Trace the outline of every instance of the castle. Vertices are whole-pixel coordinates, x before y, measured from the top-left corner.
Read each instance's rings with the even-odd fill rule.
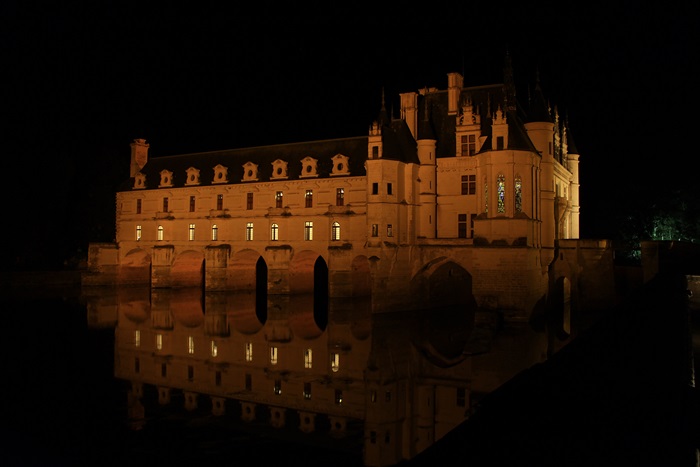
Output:
[[[454,305],[499,314],[506,323],[524,323],[545,315],[566,333],[572,310],[606,307],[614,293],[611,244],[606,240],[580,240],[579,156],[566,121],[550,106],[537,82],[524,104],[516,95],[512,69],[506,56],[503,83],[465,88],[462,74],[447,73],[447,89],[428,88],[400,94],[400,117],[389,117],[384,104],[365,136],[149,158],[149,143],[136,138],[131,145],[130,177],[116,193],[116,242],[91,244],[83,285],[149,285],[152,289],[200,287],[207,291],[256,291],[270,295],[322,293],[328,298],[371,297],[373,313]]]

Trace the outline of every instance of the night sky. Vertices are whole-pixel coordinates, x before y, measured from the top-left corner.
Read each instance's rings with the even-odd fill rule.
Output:
[[[678,187],[688,189],[696,185],[689,164],[693,162],[695,141],[692,125],[697,98],[690,84],[695,78],[697,27],[688,7],[648,8],[634,2],[563,4],[552,6],[476,6],[466,2],[435,3],[415,14],[360,9],[308,11],[255,6],[239,12],[235,6],[212,7],[200,2],[155,7],[126,2],[93,2],[80,5],[7,1],[0,5],[2,66],[3,153],[10,221],[4,234],[12,233],[21,246],[2,257],[3,268],[14,262],[54,264],[87,247],[88,242],[113,239],[114,189],[128,176],[130,141],[144,137],[150,144],[150,157],[253,146],[364,135],[380,109],[383,88],[388,111],[398,114],[398,94],[427,87],[447,88],[447,72],[463,72],[466,86],[502,82],[505,52],[511,55],[519,99],[524,102],[538,72],[542,90],[568,121],[581,160],[581,238],[612,238],[625,210]]]

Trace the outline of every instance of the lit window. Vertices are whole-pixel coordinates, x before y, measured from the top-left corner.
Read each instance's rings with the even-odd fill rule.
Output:
[[[275,197],[275,204],[276,208],[282,208],[283,206],[283,192],[281,191],[277,191]]]
[[[245,360],[249,362],[253,361],[253,345],[250,341],[245,344]]]
[[[211,343],[211,353],[212,357],[216,357],[218,354],[218,347],[215,341],[212,340]]]
[[[309,221],[308,220],[305,224],[304,238],[307,242],[313,240],[313,222]]]
[[[331,240],[336,241],[340,240],[340,224],[337,222],[333,222],[332,227],[331,236]]]
[[[142,234],[142,227],[141,225],[137,225],[136,228],[136,240],[139,241],[140,241]]]
[[[157,231],[157,239],[158,241],[162,241],[164,237],[164,229],[162,225],[159,225]]]
[[[135,347],[140,347],[140,340],[141,336],[140,334],[140,330],[135,330],[134,333],[134,341]]]
[[[476,193],[476,175],[463,175],[461,178],[461,195],[472,195]]]
[[[156,337],[156,349],[158,350],[162,350],[163,344],[163,338],[162,334],[157,334]]]
[[[274,385],[274,394],[276,395],[280,395],[282,394],[281,383],[282,385],[281,380],[275,380]]]
[[[275,366],[278,362],[278,348],[276,347],[270,347],[270,363]]]
[[[379,231],[378,224],[372,224],[372,237],[378,237],[379,233]]]
[[[343,206],[344,204],[344,188],[337,188],[336,193],[336,206]]]
[[[253,208],[253,194],[254,193],[250,192],[246,194],[248,195],[247,196],[246,209],[248,210],[252,210]]]
[[[338,372],[339,370],[339,365],[340,355],[337,353],[332,353],[331,352],[330,357],[331,368],[333,372]]]
[[[515,178],[515,211],[518,212],[522,212],[522,181],[520,177]]]
[[[194,241],[195,239],[195,224],[189,224],[189,241]]]
[[[212,227],[212,240],[214,241],[218,240],[218,227],[215,223]]]
[[[309,369],[312,368],[312,349],[310,348],[305,350],[304,355],[304,362],[305,368]]]
[[[271,226],[270,239],[273,241],[278,241],[279,239],[279,228],[278,224],[274,223]]]
[[[192,336],[188,336],[188,353],[190,354],[194,354],[194,339]]]
[[[336,405],[341,405],[343,400],[343,394],[342,390],[338,389],[336,389],[335,392],[335,401]]]
[[[393,225],[391,224],[387,224],[387,237],[393,237]]]
[[[136,202],[136,212],[137,214],[141,214],[142,206],[142,201],[141,199],[137,199]]]
[[[219,210],[223,210],[223,194],[218,194],[217,196],[217,200],[216,209]]]
[[[246,240],[248,241],[252,241],[253,239],[253,224],[252,222],[248,222],[246,225]]]
[[[189,212],[194,212],[195,210],[195,196],[190,196],[189,201]]]
[[[304,383],[303,391],[303,395],[304,399],[310,400],[311,398],[311,383],[307,382]]]
[[[497,179],[497,213],[505,213],[505,179],[503,175],[499,175]]]
[[[467,238],[467,215],[465,214],[458,214],[458,238]]]
[[[305,207],[307,207],[308,208],[313,206],[313,190],[306,190],[305,195]]]

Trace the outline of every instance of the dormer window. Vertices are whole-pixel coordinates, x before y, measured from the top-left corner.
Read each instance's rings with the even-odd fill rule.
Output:
[[[247,181],[258,181],[258,165],[253,163],[250,161],[243,165],[243,176],[242,181],[246,182]]]
[[[186,171],[187,176],[186,185],[199,185],[200,183],[200,170],[193,167],[189,167]]]
[[[272,164],[272,172],[271,179],[286,179],[288,176],[288,163],[280,159],[276,159]]]
[[[349,166],[348,164],[349,158],[341,154],[337,154],[332,158],[333,164],[333,168],[330,176],[346,175],[350,174],[349,170]]]
[[[138,172],[135,176],[134,184],[133,188],[136,189],[144,189],[146,186],[146,177],[144,173]]]
[[[218,164],[213,168],[214,172],[214,177],[212,182],[213,184],[224,183],[228,183],[228,168],[220,164]]]
[[[160,172],[160,178],[161,176],[159,187],[172,187],[173,185],[173,173],[170,171],[165,169]]]
[[[307,157],[301,160],[302,167],[302,172],[300,176],[301,178],[316,177],[318,176],[317,169],[317,160],[311,157]]]

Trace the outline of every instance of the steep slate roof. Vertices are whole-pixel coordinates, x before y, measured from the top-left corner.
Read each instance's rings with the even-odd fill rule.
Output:
[[[185,186],[187,168],[193,167],[200,170],[200,185],[211,185],[214,175],[214,167],[220,164],[228,168],[229,184],[248,183],[253,182],[241,182],[243,175],[243,165],[250,161],[258,165],[258,178],[261,182],[270,180],[272,173],[272,162],[278,159],[288,162],[287,180],[299,180],[302,168],[301,160],[308,156],[317,159],[317,170],[318,178],[328,178],[333,166],[332,157],[338,154],[348,156],[349,176],[366,176],[364,164],[367,158],[368,144],[368,136],[358,137],[235,149],[152,158],[151,157],[141,171],[146,177],[146,184],[148,189],[156,188],[160,181],[160,172],[167,169],[173,173],[172,182],[174,188]],[[133,186],[133,178],[121,187],[120,191],[130,191]]]

